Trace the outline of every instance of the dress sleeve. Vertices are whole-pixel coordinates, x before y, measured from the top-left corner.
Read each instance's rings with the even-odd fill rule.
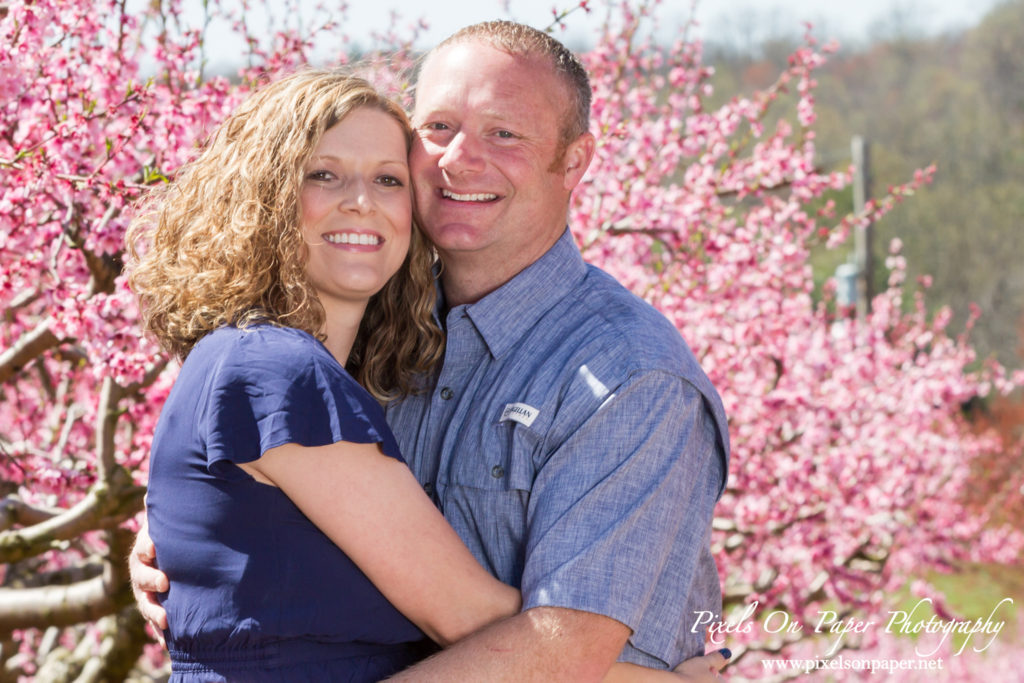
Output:
[[[326,357],[313,338],[304,339],[294,330],[271,329],[239,333],[236,342],[214,368],[209,379],[208,404],[202,415],[200,429],[206,446],[207,466],[211,474],[228,479],[246,477],[240,469],[228,465],[254,461],[269,449],[289,443],[312,447],[343,441],[359,443],[380,443],[385,455],[400,457],[392,436],[384,423],[381,409],[367,392],[331,358]]]

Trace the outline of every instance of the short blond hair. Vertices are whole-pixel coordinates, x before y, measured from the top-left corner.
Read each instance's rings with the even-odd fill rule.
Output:
[[[324,132],[358,108],[369,107],[391,115],[405,131],[407,147],[412,135],[405,112],[363,80],[345,71],[308,69],[278,80],[252,95],[220,126],[198,158],[181,169],[172,183],[154,189],[126,235],[130,271],[129,284],[140,300],[143,325],[167,351],[183,359],[203,336],[222,326],[264,322],[298,328],[320,337],[325,313],[305,271],[309,252],[301,234],[299,196],[304,167]],[[408,254],[398,273],[370,301],[346,367],[378,399],[387,400],[413,391],[415,375],[430,369],[443,350],[443,337],[432,318],[436,296],[431,268],[434,252],[414,225]]]

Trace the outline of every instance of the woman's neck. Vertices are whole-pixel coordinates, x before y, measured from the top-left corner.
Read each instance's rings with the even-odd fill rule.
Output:
[[[325,312],[325,322],[321,331],[327,336],[323,344],[343,367],[346,363],[358,332],[360,324],[366,308],[366,300],[360,303],[354,302],[330,300],[321,302]]]

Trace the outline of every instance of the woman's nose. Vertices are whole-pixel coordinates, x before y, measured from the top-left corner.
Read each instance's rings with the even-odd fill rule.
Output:
[[[360,214],[366,214],[373,210],[373,202],[370,193],[370,188],[365,179],[361,178],[353,178],[346,184],[342,190],[343,195],[339,204],[339,209],[345,211],[354,211]]]

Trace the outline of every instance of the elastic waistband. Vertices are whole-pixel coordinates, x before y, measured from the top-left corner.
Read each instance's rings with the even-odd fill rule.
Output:
[[[168,648],[173,670],[179,672],[224,671],[239,671],[350,658],[355,657],[391,656],[407,653],[416,645],[411,643],[388,644],[338,643],[296,639],[267,644],[253,648],[230,650],[221,649],[211,650],[188,649],[184,650]]]

